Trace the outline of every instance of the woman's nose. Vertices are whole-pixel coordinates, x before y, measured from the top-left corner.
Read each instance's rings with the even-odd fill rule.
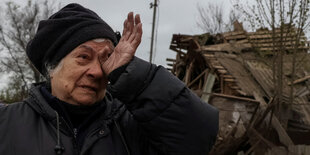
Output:
[[[100,59],[96,60],[95,61],[95,62],[91,64],[89,69],[87,73],[87,75],[91,77],[96,79],[98,78],[102,78],[103,76],[103,72],[100,61],[98,60]]]

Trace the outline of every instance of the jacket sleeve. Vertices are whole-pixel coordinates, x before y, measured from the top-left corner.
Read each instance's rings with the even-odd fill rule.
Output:
[[[160,66],[158,67],[136,57],[133,59],[119,76],[113,76],[118,78],[113,80],[113,83],[109,86],[109,90],[113,97],[115,97],[125,104],[133,116],[149,139],[151,145],[164,154],[185,154],[204,155],[208,153],[215,141],[218,130],[218,112],[215,108],[208,104],[203,102],[200,98],[191,92],[185,85],[185,84],[174,76],[164,68]]]

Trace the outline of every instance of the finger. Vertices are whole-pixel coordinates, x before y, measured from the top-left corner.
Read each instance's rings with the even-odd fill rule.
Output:
[[[127,31],[127,26],[128,20],[126,19],[123,24],[123,29],[122,36],[120,40],[120,41],[124,40],[125,36],[126,38],[126,33],[128,30]]]
[[[136,24],[135,26],[132,33],[130,35],[128,39],[129,42],[132,42],[134,39],[138,30],[137,31],[138,27]]]
[[[129,20],[127,18],[126,29],[125,34],[123,38],[124,40],[128,40],[132,32],[131,33],[132,29],[131,31],[131,26],[129,25],[131,25]]]
[[[133,30],[134,23],[133,22],[133,12],[130,12],[130,14],[129,12],[126,20],[127,20],[126,26],[125,24],[126,29],[125,36],[124,35],[123,40],[128,40]]]
[[[140,22],[141,24],[140,15],[138,14],[136,15],[135,16],[135,24],[134,29],[128,40],[128,41],[132,42],[136,36],[136,34],[138,31],[138,26],[137,26]]]
[[[135,16],[135,25],[139,24],[140,22],[141,24],[140,15],[138,14],[136,15]]]
[[[103,68],[103,63],[99,57],[98,56],[98,60],[100,64],[100,65],[101,70],[104,74],[105,72]]]
[[[137,26],[137,30],[135,34],[135,38],[133,39],[132,44],[135,49],[138,47],[141,42],[141,40],[143,32],[142,27],[142,23],[139,23]]]
[[[134,27],[134,23],[133,12],[129,12],[131,13],[128,13],[128,18],[127,16],[128,21],[129,25],[128,23],[128,28],[130,32],[132,32]]]

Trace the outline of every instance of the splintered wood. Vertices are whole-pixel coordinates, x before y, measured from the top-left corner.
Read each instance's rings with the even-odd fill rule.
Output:
[[[308,53],[309,48],[307,38],[303,35],[298,43],[296,40],[296,28],[284,29],[285,34],[281,35],[281,31],[277,28],[273,34],[270,30],[262,29],[252,32],[246,32],[239,23],[234,23],[238,27],[236,31],[213,35],[208,34],[196,35],[188,35],[174,34],[171,42],[170,49],[176,52],[176,59],[167,58],[169,69],[172,73],[185,82],[187,86],[191,89],[206,102],[215,106],[220,112],[220,120],[218,137],[215,145],[210,154],[281,154],[309,154],[310,134],[310,57]],[[284,61],[283,70],[283,79],[282,93],[277,95],[276,91],[278,78],[274,71],[274,57],[279,51],[285,49],[283,57]],[[298,61],[298,67],[294,75],[291,74],[293,57]],[[286,116],[283,120],[283,115]]]

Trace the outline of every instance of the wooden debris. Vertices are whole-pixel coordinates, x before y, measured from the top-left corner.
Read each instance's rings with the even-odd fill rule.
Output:
[[[198,35],[187,35],[175,34],[172,38],[170,49],[176,52],[177,54],[175,59],[166,59],[172,73],[185,82],[187,86],[195,92],[206,102],[213,105],[219,109],[220,113],[220,122],[218,138],[214,147],[210,154],[285,154],[295,153],[300,154],[308,154],[310,142],[310,105],[309,101],[310,97],[310,86],[305,86],[310,78],[310,66],[310,56],[307,52],[310,44],[305,36],[301,36],[300,42],[296,42],[296,28],[284,28],[285,32],[283,41],[279,40],[280,33],[280,29],[275,29],[276,35],[273,39],[270,30],[264,29],[257,30],[256,32],[246,32],[240,23],[233,23],[236,27],[234,31],[215,35],[206,34]],[[303,72],[296,73],[295,79],[292,84],[286,82],[291,81],[288,69],[283,66],[285,74],[283,86],[282,103],[292,108],[292,114],[288,114],[288,121],[283,125],[278,113],[282,112],[274,88],[277,77],[274,76],[272,64],[275,61],[269,57],[276,54],[281,49],[286,49],[284,59],[286,64],[290,65],[293,57],[292,50],[296,51],[295,56],[299,56],[305,58],[304,66],[300,65],[299,67],[303,67]],[[295,94],[292,104],[289,99],[291,85]],[[300,139],[301,135],[305,135],[304,139]]]
[[[310,79],[310,75],[308,75],[304,77],[296,80],[292,83],[295,84],[306,81],[306,80]],[[288,83],[288,85],[291,85],[291,83]]]

